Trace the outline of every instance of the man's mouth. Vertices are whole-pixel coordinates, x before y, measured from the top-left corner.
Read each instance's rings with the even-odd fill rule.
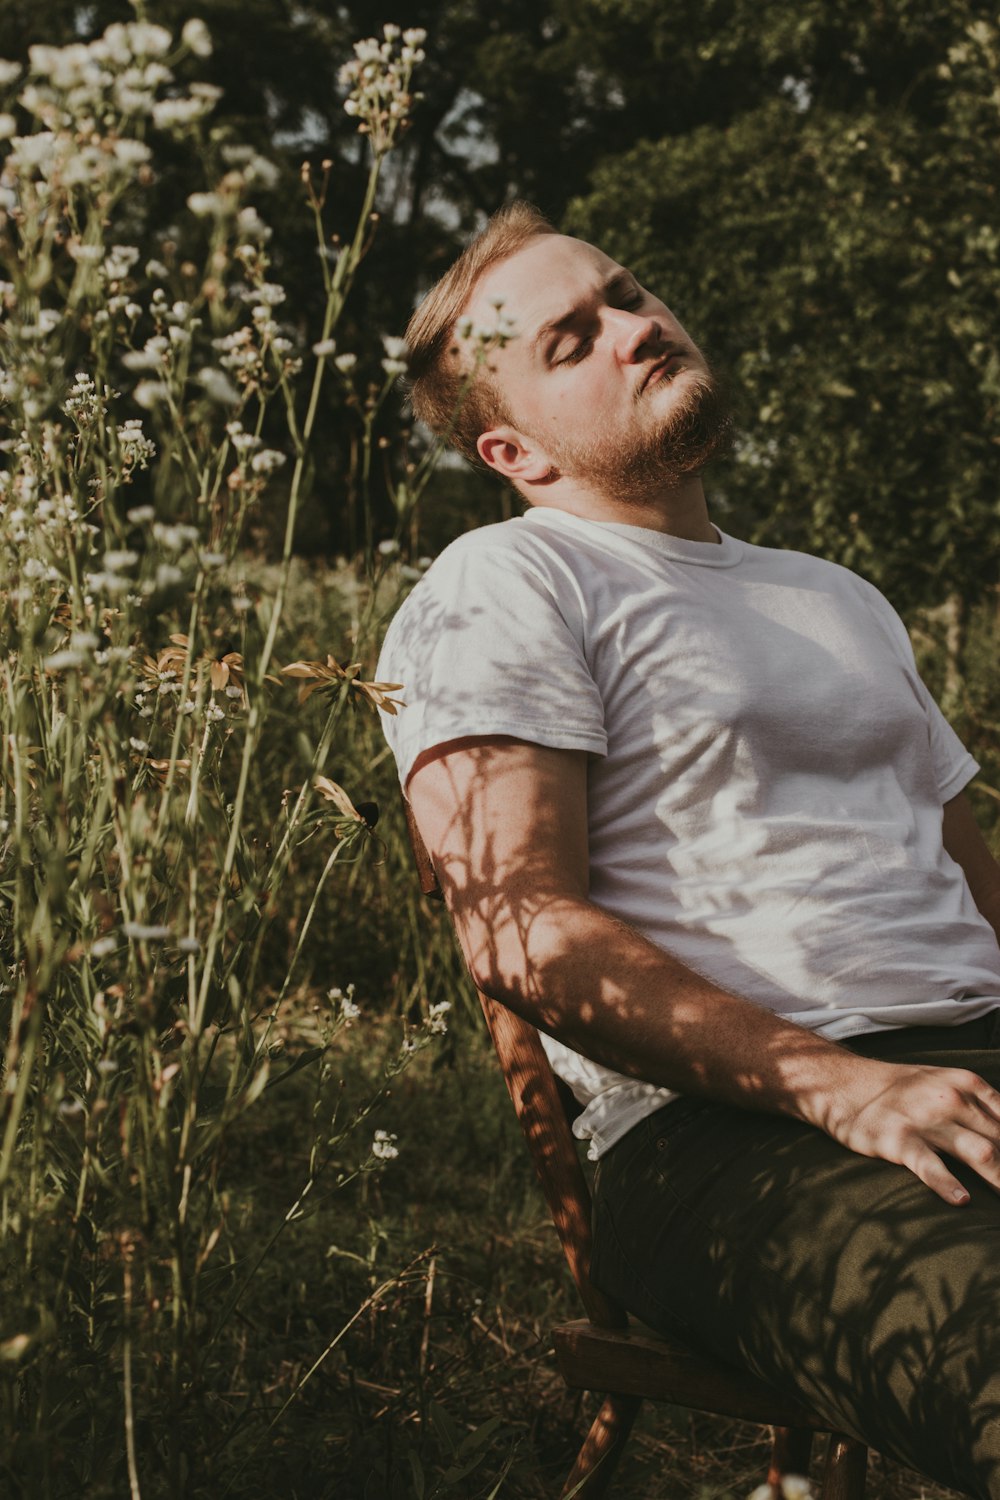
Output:
[[[670,380],[684,367],[683,363],[684,351],[679,348],[673,348],[652,364],[640,385],[640,393],[644,392],[652,386]]]

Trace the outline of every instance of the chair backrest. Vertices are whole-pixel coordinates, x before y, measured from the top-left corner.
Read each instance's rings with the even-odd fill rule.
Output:
[[[591,1252],[591,1197],[578,1153],[560,1083],[553,1072],[535,1027],[489,996],[477,991],[506,1083],[570,1269],[588,1316],[595,1325],[606,1328],[624,1328],[627,1324],[626,1312],[591,1285],[589,1275]],[[405,803],[407,824],[422,892],[431,899],[444,900],[440,883],[409,806]]]

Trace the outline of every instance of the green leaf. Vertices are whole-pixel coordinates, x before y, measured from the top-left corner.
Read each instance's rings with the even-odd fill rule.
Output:
[[[297,1072],[315,1062],[324,1055],[327,1049],[325,1045],[316,1045],[305,1050],[297,1057],[283,1070],[268,1081],[266,1087],[270,1089],[281,1083]]]

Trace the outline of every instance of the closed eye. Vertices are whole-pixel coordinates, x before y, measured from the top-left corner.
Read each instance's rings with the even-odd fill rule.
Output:
[[[590,336],[578,343],[566,356],[557,361],[557,366],[577,364],[588,354],[593,346],[593,340]]]
[[[617,306],[626,311],[638,311],[647,295],[641,287],[634,283],[627,287],[613,287],[609,289],[611,293],[609,299],[610,305]],[[555,361],[555,366],[574,365],[582,361],[591,351],[594,341],[593,335],[584,338],[566,355]]]

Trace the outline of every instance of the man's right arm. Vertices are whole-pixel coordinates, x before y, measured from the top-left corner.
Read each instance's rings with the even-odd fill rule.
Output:
[[[969,1070],[889,1063],[858,1056],[711,983],[588,900],[586,756],[583,752],[553,749],[512,739],[455,740],[420,757],[408,781],[407,796],[438,873],[470,971],[479,988],[577,1051],[619,1072],[693,1095],[797,1118],[821,1129],[852,1151],[905,1165],[949,1203],[964,1203],[969,1196],[938,1154],[941,1150],[969,1165],[1000,1191],[1000,1094]]]

